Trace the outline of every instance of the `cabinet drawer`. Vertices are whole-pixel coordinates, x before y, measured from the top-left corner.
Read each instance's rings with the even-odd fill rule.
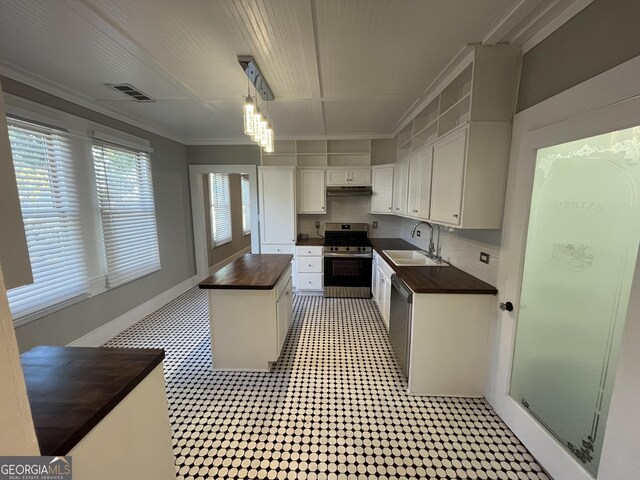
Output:
[[[323,273],[298,273],[298,281],[297,290],[314,290],[318,291],[323,289]]]
[[[286,272],[282,276],[278,282],[275,287],[276,291],[276,295],[275,296],[277,300],[286,290],[288,287],[290,290],[290,283],[292,279],[292,268],[288,267]]]
[[[264,245],[264,243],[261,247],[261,253],[266,254],[295,254],[295,245]]]
[[[323,256],[323,246],[296,246],[296,256]]]
[[[300,257],[297,259],[298,263],[297,266],[300,273],[323,273],[323,257]]]

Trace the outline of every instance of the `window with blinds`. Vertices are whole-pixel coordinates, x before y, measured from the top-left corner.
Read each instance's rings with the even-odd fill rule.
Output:
[[[249,176],[244,173],[241,177],[242,208],[242,220],[243,232],[245,236],[251,233],[250,199]]]
[[[98,200],[105,252],[106,272],[106,288],[114,288],[161,269],[160,261],[151,170],[150,159],[148,153],[105,142],[94,140],[92,147],[97,187]]]
[[[231,211],[230,188],[229,174],[219,173],[211,173],[209,177],[210,212],[211,222],[211,234],[213,247],[219,246],[232,241],[232,222]]]
[[[28,247],[34,279],[34,283],[9,290],[8,295],[10,308],[15,320],[84,295],[88,292],[88,278],[80,218],[79,199],[76,192],[72,154],[69,135],[65,131],[8,117],[8,130]]]

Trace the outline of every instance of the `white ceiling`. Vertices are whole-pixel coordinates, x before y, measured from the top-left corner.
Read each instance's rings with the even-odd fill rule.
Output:
[[[412,107],[418,104],[445,66],[469,43],[509,42],[524,45],[540,39],[551,20],[572,15],[592,0],[102,0],[1,0],[0,5],[0,73],[116,116],[186,143],[237,143],[247,141],[242,133],[241,108],[248,82],[236,59],[238,55],[253,55],[277,98],[269,107],[277,137],[354,136],[381,137],[393,135]],[[103,83],[129,83],[158,100],[154,103],[137,103],[106,87]]]

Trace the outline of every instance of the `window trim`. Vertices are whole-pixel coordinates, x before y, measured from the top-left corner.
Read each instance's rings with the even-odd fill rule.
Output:
[[[233,215],[231,197],[231,174],[225,173],[210,173],[208,177],[209,195],[209,211],[211,226],[211,248],[214,249],[230,243],[233,241]],[[214,175],[220,175],[226,177],[228,199],[228,203],[224,207],[228,209],[229,227],[229,236],[224,238],[224,240],[217,242],[214,236],[214,224],[215,222],[214,215],[212,215],[214,206],[213,185],[212,181]]]
[[[89,286],[88,293],[70,299],[13,320],[14,327],[27,324],[109,291],[105,286],[105,267],[102,252],[104,247],[99,229],[100,221],[97,214],[97,194],[91,149],[94,132],[112,139],[117,143],[134,146],[152,154],[153,148],[148,140],[48,106],[7,93],[3,93],[5,104],[5,113],[9,116],[67,131],[72,140],[72,149],[83,161],[77,164],[77,176],[83,180],[77,185],[80,197],[84,200],[81,215],[82,231],[85,242]],[[151,273],[135,280],[140,280],[153,273]],[[86,195],[87,191],[94,193]],[[160,249],[162,261],[162,249]]]

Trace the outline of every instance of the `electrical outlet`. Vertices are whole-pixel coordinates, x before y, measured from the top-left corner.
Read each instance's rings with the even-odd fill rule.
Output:
[[[480,252],[480,256],[479,261],[486,264],[489,264],[490,259],[490,255],[489,254],[484,252]]]
[[[315,221],[315,228],[318,229],[320,228],[320,221]]]
[[[378,227],[378,221],[373,221],[372,223],[372,227],[373,229],[377,229]]]
[[[422,231],[418,230],[417,229],[416,234],[419,238],[421,236],[421,232]]]

